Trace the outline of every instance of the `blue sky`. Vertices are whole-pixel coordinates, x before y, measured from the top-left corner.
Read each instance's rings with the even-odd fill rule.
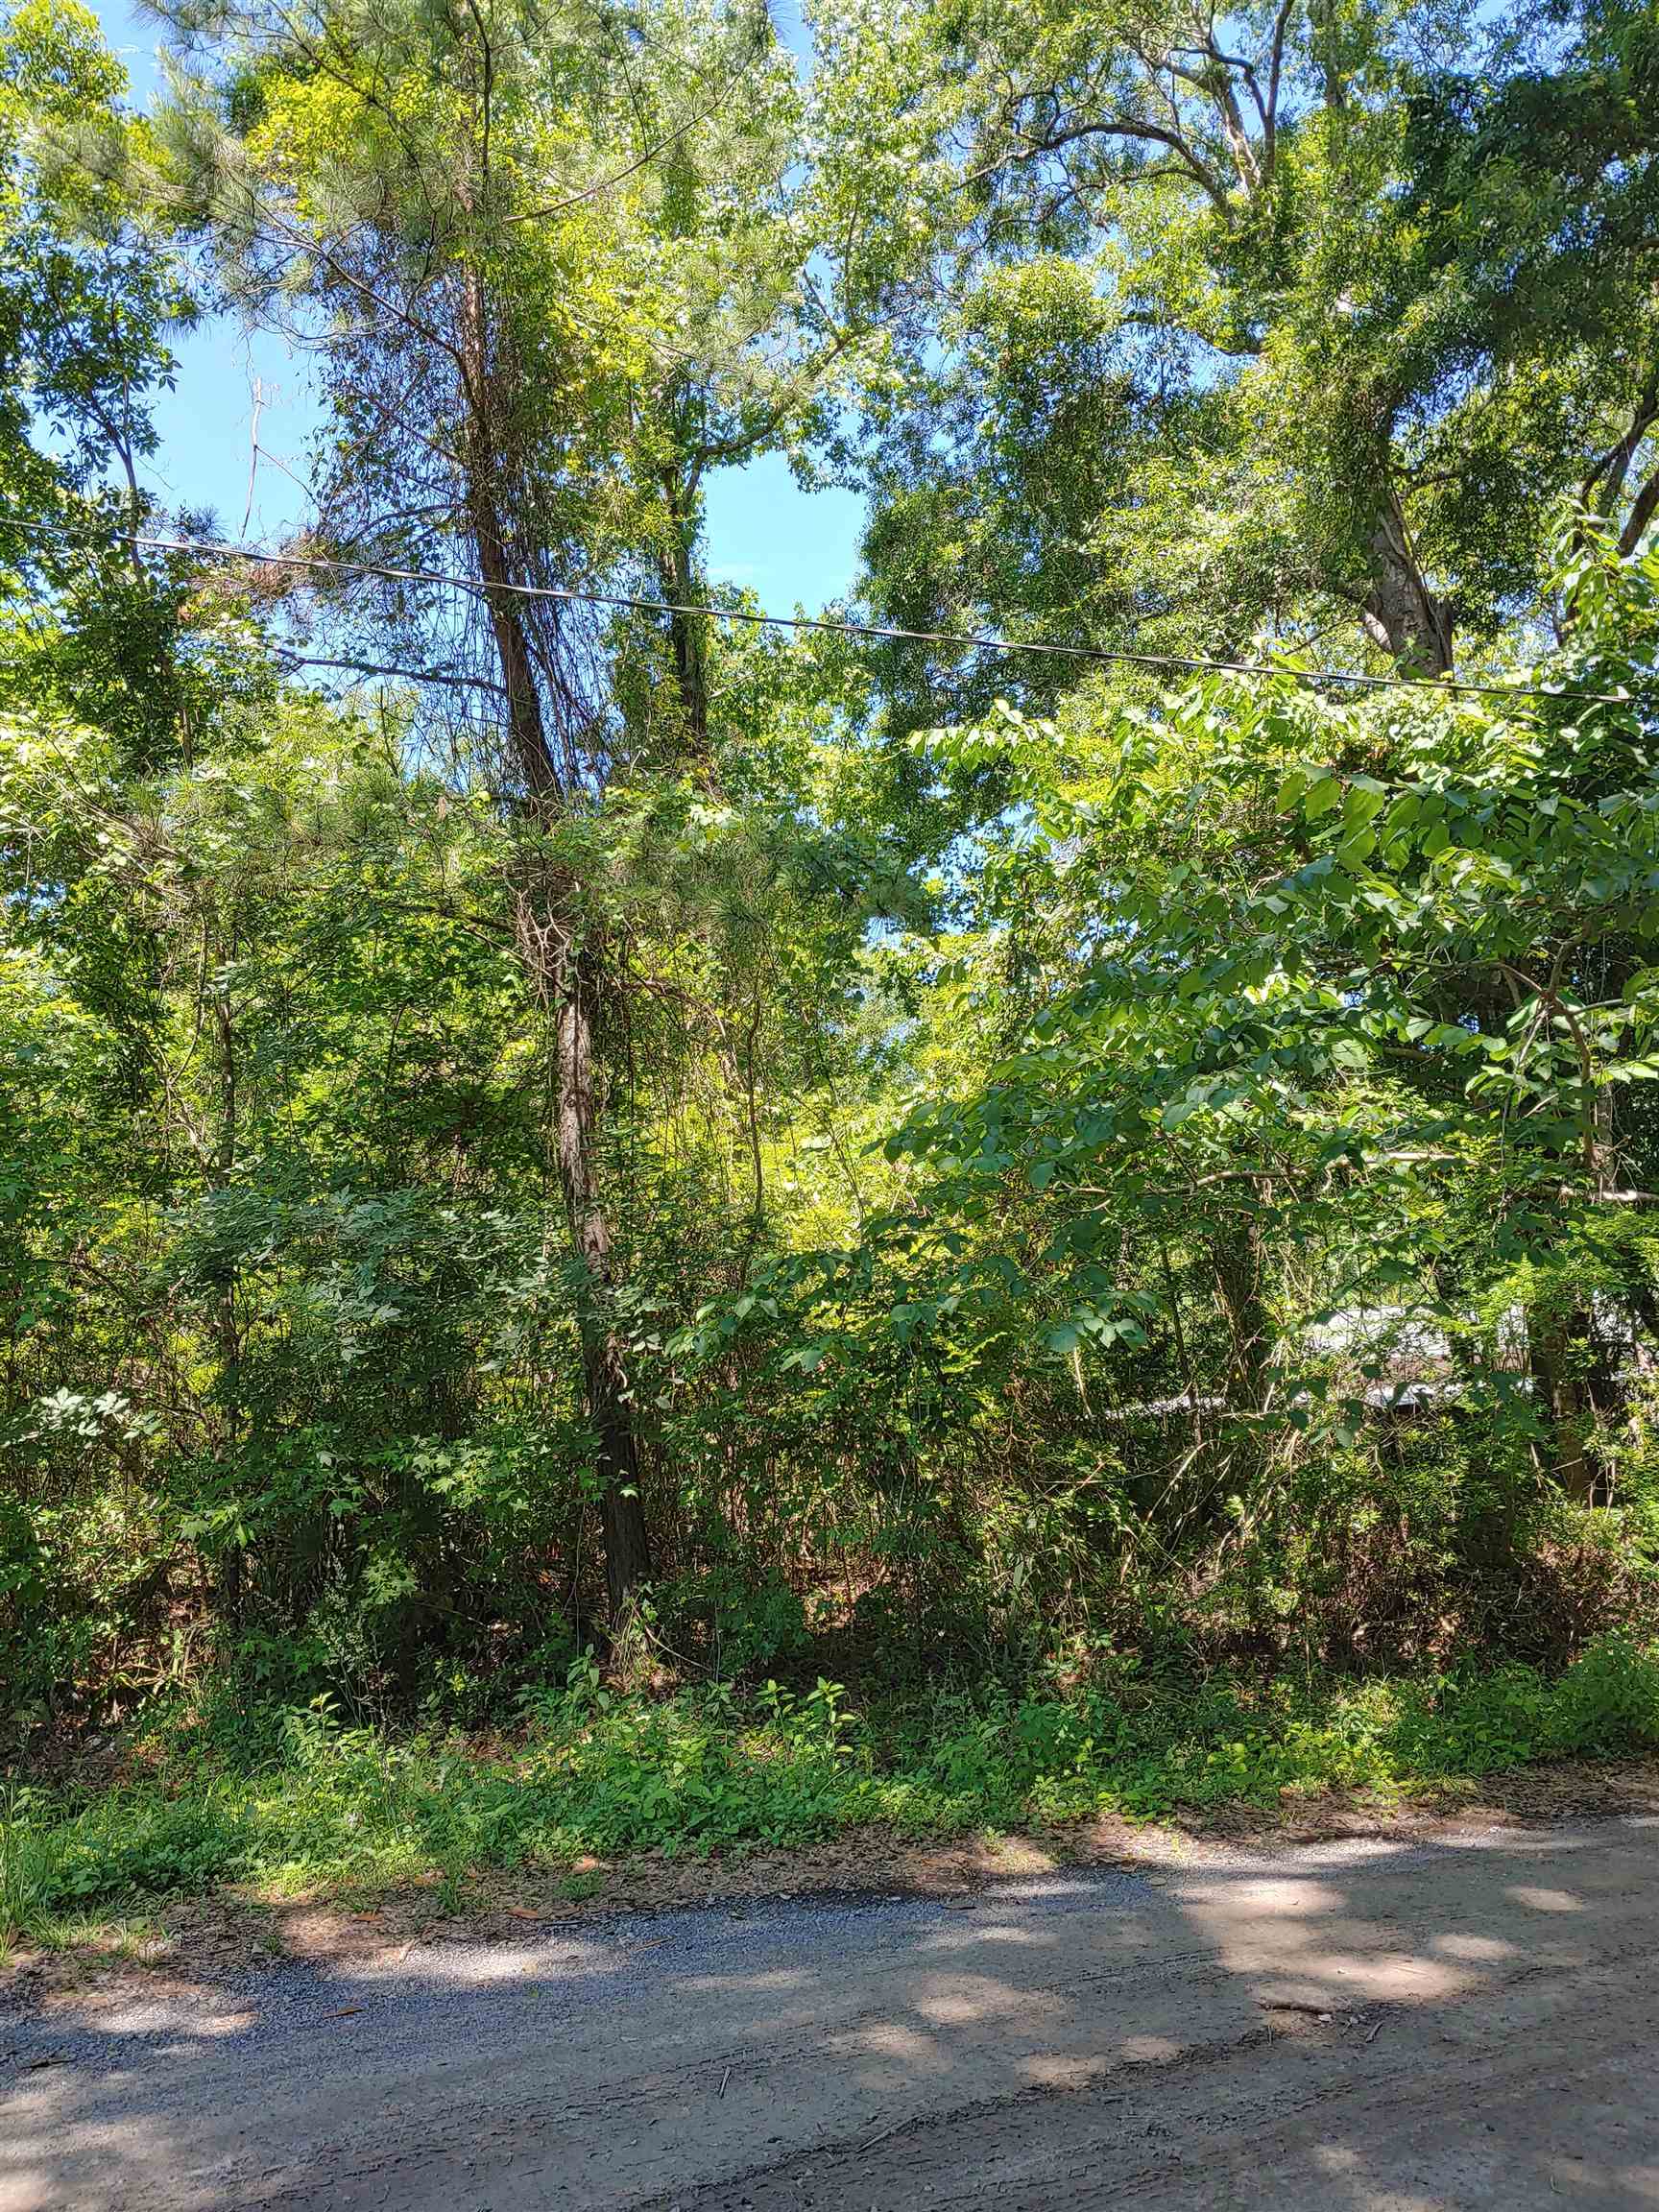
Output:
[[[268,541],[295,526],[306,512],[307,442],[317,422],[302,355],[291,354],[279,340],[218,317],[180,341],[177,389],[161,397],[155,415],[161,444],[147,474],[167,505],[212,510],[226,532],[253,541]],[[863,502],[846,491],[803,493],[781,456],[770,455],[744,468],[718,471],[707,487],[708,559],[711,576],[746,588],[774,612],[790,613],[798,604],[811,611],[848,591],[856,570]],[[108,37],[128,67],[134,106],[147,107],[156,86],[155,26],[138,21],[124,0],[91,0]],[[774,14],[792,48],[805,51],[796,0],[779,0]],[[249,493],[256,393],[261,458]]]

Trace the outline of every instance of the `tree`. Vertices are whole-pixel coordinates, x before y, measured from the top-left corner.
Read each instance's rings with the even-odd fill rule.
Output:
[[[1307,1351],[1287,1330],[1263,1359],[1240,1319],[1254,1302],[1287,1292],[1289,1254],[1320,1252],[1315,1300],[1342,1310],[1419,1302],[1455,1328],[1494,1306],[1501,1283],[1532,1307],[1533,1372],[1560,1479],[1580,1499],[1600,1494],[1592,1427],[1618,1400],[1583,1282],[1643,1329],[1652,1325],[1641,1210],[1654,1203],[1646,1088],[1657,1070],[1652,738],[1657,711],[1649,655],[1659,629],[1659,553],[1627,556],[1600,535],[1582,541],[1565,584],[1580,613],[1570,649],[1517,680],[1517,696],[1446,701],[1407,690],[1335,705],[1289,673],[1259,684],[1206,679],[1158,717],[1121,716],[1081,692],[1056,725],[1032,725],[1008,708],[996,725],[928,739],[946,774],[993,745],[1007,758],[1022,809],[1019,828],[988,833],[989,924],[1011,933],[1016,913],[1043,915],[1023,1035],[1000,1052],[985,1089],[918,1106],[898,1144],[935,1165],[942,1208],[983,1174],[1020,1174],[1068,1206],[1046,1260],[1074,1301],[1050,1338],[1060,1351],[1141,1332],[1148,1301],[1111,1256],[1125,1235],[1211,1245],[1232,1343],[1222,1393],[1249,1425],[1271,1403],[1278,1422],[1306,1429]]]
[[[1557,497],[1586,489],[1639,538],[1650,431],[1655,153],[1640,92],[1651,41],[1623,7],[1544,8],[1484,32],[1443,5],[1249,5],[1222,17],[1186,5],[1078,8],[922,10],[894,37],[884,12],[851,4],[826,13],[849,113],[902,117],[917,194],[883,202],[883,299],[902,336],[907,373],[875,389],[870,409],[874,578],[882,605],[919,626],[1015,625],[1149,649],[1236,654],[1261,630],[1369,665],[1371,654],[1428,676],[1452,668],[1459,631],[1477,658],[1512,619],[1541,613],[1542,522]]]
[[[140,187],[152,148],[147,131],[121,108],[126,75],[102,43],[94,17],[69,0],[29,0],[8,17],[0,43],[0,353],[5,394],[0,409],[1,557],[12,592],[29,587],[51,596],[60,620],[52,653],[33,663],[33,675],[68,710],[120,731],[134,761],[156,757],[180,744],[199,697],[174,650],[184,583],[114,535],[138,529],[149,512],[137,471],[156,445],[149,402],[174,373],[168,339],[196,313],[179,259]]]
[[[409,565],[434,545],[469,579],[455,604],[409,593],[399,583],[377,594],[378,618],[437,692],[464,699],[468,757],[487,756],[517,828],[514,864],[519,951],[547,1008],[553,1080],[548,1140],[584,1280],[582,1336],[613,1615],[622,1622],[650,1566],[631,1388],[616,1315],[618,1237],[605,1185],[605,1095],[630,990],[606,914],[605,865],[591,827],[625,785],[653,775],[712,789],[719,779],[702,619],[682,612],[667,617],[674,711],[646,684],[627,697],[606,676],[612,643],[597,619],[558,593],[653,583],[680,607],[703,589],[695,559],[703,472],[786,436],[837,348],[813,326],[804,272],[812,250],[789,200],[786,141],[795,104],[793,70],[754,12],[674,4],[623,25],[580,9],[551,18],[512,4],[454,17],[339,6],[299,21],[259,7],[178,12],[180,36],[213,42],[225,65],[173,118],[180,168],[235,297],[263,313],[290,313],[317,349],[336,427],[325,472],[318,549]]]

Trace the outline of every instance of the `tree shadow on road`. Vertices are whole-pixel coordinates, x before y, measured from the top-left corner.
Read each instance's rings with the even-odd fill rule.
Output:
[[[528,1932],[518,1941],[426,1943],[401,1958],[274,1968],[239,2000],[11,2018],[0,2040],[0,2212],[224,2205],[468,2207],[678,2205],[691,2212],[776,2212],[802,2207],[1212,2205],[1421,2212],[1435,2206],[1659,2205],[1659,1995],[1649,1972],[1659,1911],[1649,1867],[1658,1823],[1626,1822],[1588,1833],[1514,1831],[1411,1848],[1374,1840],[1193,1859],[1173,1846],[1134,1873],[1106,1869],[1009,1886],[968,1902],[824,1901],[674,1913]]]

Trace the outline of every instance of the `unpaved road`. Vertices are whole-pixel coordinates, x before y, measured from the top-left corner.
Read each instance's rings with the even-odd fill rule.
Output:
[[[1659,1820],[1542,1831],[1497,1829],[1428,1847],[1355,1841],[1269,1854],[1190,1853],[1150,1870],[1055,1876],[981,1893],[971,1906],[895,1900],[708,1911],[536,1929],[521,1944],[434,1942],[372,1968],[288,1964],[208,1997],[64,2011],[0,2010],[0,2206],[4,2212],[273,2206],[288,2212],[522,2212],[629,2206],[701,2212],[1125,2205],[1425,2212],[1441,2207],[1659,2206]]]

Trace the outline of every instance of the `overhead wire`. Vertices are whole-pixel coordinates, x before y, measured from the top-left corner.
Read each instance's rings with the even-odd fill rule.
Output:
[[[113,541],[150,550],[311,572],[461,589],[486,600],[500,596],[624,610],[661,616],[700,617],[801,633],[828,633],[875,641],[1064,659],[1071,661],[1352,686],[1369,690],[1426,689],[1437,695],[1469,694],[1514,702],[1532,700],[1615,706],[1630,705],[1629,691],[1586,691],[1561,686],[1504,685],[1443,676],[1387,675],[1302,667],[1291,661],[1247,661],[1116,648],[1049,639],[1008,638],[986,633],[924,630],[799,613],[790,615],[704,602],[683,602],[584,588],[484,580],[452,572],[412,568],[331,555],[299,554],[276,549],[128,531],[109,532]],[[64,526],[12,518],[3,526],[74,544],[77,535]],[[378,673],[406,675],[413,681],[438,680],[432,671],[379,669]]]

